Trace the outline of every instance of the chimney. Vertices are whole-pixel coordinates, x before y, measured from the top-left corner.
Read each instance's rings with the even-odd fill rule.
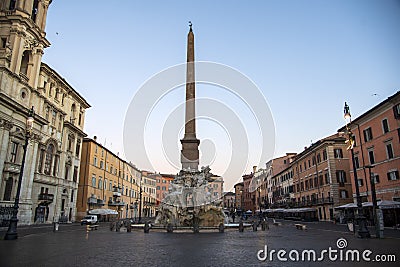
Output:
[[[253,166],[253,173],[255,173],[257,168],[257,166]]]
[[[94,136],[93,138],[96,143],[97,141],[97,136]]]

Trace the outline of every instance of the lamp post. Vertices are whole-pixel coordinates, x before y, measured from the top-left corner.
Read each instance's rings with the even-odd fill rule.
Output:
[[[381,230],[383,231],[380,226],[380,222],[378,218],[378,211],[376,194],[375,183],[375,175],[372,175],[371,169],[375,167],[375,166],[370,165],[364,167],[369,169],[369,174],[371,186],[371,192],[373,207],[373,218],[375,227],[376,235],[377,238],[382,238]]]
[[[139,221],[137,222],[141,223],[142,209],[142,188],[140,184],[139,202]]]
[[[260,187],[258,188],[259,196],[259,200],[258,198],[259,202],[258,200],[259,204],[259,215],[261,219],[262,210],[261,209],[261,184]]]
[[[346,102],[345,101],[344,112],[344,117],[346,121],[346,129],[348,137],[347,141],[345,142],[349,144],[347,149],[351,151],[351,159],[352,159],[354,179],[356,192],[357,210],[357,215],[356,220],[358,221],[359,227],[358,232],[358,236],[361,238],[370,238],[370,234],[367,228],[366,223],[366,219],[364,215],[363,214],[362,203],[360,194],[358,181],[357,170],[355,163],[354,151],[353,147],[355,142],[353,134],[350,129],[349,125],[351,122],[351,118],[350,109]]]
[[[18,218],[19,200],[22,182],[26,155],[29,139],[32,135],[33,126],[34,122],[34,107],[32,106],[31,110],[30,110],[26,121],[25,142],[23,146],[23,155],[22,159],[20,172],[19,175],[17,189],[13,210],[13,214],[10,220],[10,223],[8,229],[4,238],[6,240],[14,240],[18,238],[17,229]]]

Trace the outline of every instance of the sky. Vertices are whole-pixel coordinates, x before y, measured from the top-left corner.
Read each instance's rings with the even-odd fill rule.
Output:
[[[46,28],[47,38],[52,45],[44,51],[43,61],[51,66],[73,86],[92,106],[86,111],[85,130],[89,137],[97,136],[100,142],[116,153],[124,153],[124,125],[130,104],[146,82],[161,71],[186,61],[186,41],[188,30],[188,21],[192,21],[195,38],[195,57],[197,61],[207,61],[220,63],[236,70],[250,79],[261,92],[273,117],[271,128],[276,134],[269,139],[275,144],[275,150],[271,152],[275,158],[289,152],[300,152],[311,143],[334,133],[344,124],[343,105],[347,100],[354,118],[400,90],[400,2],[392,0],[351,0],[321,1],[306,0],[290,1],[156,1],[54,0],[49,7]],[[259,155],[266,146],[260,142],[263,133],[257,125],[257,120],[262,120],[263,114],[251,115],[251,108],[239,103],[240,97],[232,97],[231,93],[211,85],[198,85],[196,90],[199,97],[209,97],[227,105],[238,116],[246,131],[247,141],[243,152],[248,154],[244,170],[239,170],[227,177],[225,187],[228,192],[244,172],[250,172],[254,164],[264,168],[266,162],[260,162]],[[180,86],[158,101],[145,126],[139,124],[138,131],[146,130],[148,154],[152,158],[153,170],[163,173],[177,173],[176,169],[162,160],[163,153],[158,153],[160,135],[159,131],[175,108],[184,101],[184,87]],[[214,122],[210,118],[197,124],[198,138],[204,141],[200,147],[204,157],[199,163],[210,164],[213,173],[225,173],[235,145],[227,128]],[[129,159],[140,168],[147,168],[136,159]],[[180,150],[179,136],[174,142]]]

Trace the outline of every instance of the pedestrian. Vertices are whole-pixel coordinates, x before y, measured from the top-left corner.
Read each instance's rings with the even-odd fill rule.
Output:
[[[233,224],[235,221],[235,214],[234,213],[232,214]]]

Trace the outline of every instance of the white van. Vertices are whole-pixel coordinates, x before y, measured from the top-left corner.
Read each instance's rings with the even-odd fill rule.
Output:
[[[81,221],[81,225],[88,224],[90,225],[95,224],[97,223],[97,219],[98,220],[96,215],[88,215],[84,217]]]

